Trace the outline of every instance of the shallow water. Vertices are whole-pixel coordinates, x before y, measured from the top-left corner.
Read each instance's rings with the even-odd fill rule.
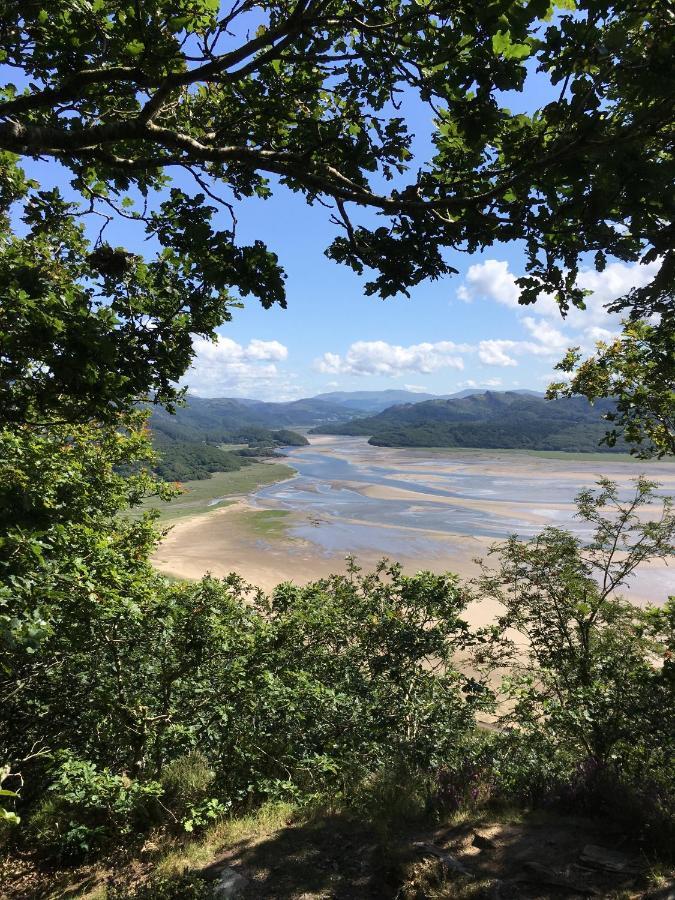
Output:
[[[452,451],[444,453],[371,447],[364,438],[337,437],[316,439],[311,446],[290,450],[287,461],[299,472],[294,479],[262,488],[252,498],[259,506],[285,509],[298,513],[289,532],[312,542],[327,553],[373,550],[390,554],[432,556],[445,552],[448,544],[439,540],[445,535],[456,534],[500,539],[512,534],[529,538],[548,525],[568,528],[583,538],[591,535],[587,526],[575,519],[574,498],[582,488],[589,487],[603,474],[619,481],[624,496],[631,494],[631,479],[644,472],[663,483],[665,492],[675,493],[675,465],[613,459],[585,461],[574,455],[570,461],[494,451]],[[409,499],[369,497],[360,491],[370,486],[415,492]]]

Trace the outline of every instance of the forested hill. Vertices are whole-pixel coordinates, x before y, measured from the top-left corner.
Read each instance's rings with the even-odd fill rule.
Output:
[[[348,419],[354,412],[339,404],[311,398],[284,403],[275,403],[233,398],[215,398],[209,399],[190,396],[185,406],[179,407],[173,416],[160,407],[153,408],[150,423],[153,432],[175,440],[241,443],[257,432],[300,426],[314,425],[326,422]]]
[[[166,481],[182,481],[208,478],[213,472],[238,470],[253,458],[277,455],[278,448],[285,446],[298,446],[308,443],[304,436],[285,427],[287,423],[310,424],[334,417],[336,411],[317,401],[316,406],[328,408],[325,416],[320,416],[312,409],[312,400],[286,404],[267,404],[254,401],[231,399],[203,399],[190,397],[187,403],[173,415],[158,406],[152,409],[150,420],[154,446],[159,455],[159,461],[155,468],[156,473]],[[222,448],[223,444],[246,445],[233,448]]]
[[[601,415],[614,407],[612,401],[604,400],[592,405],[584,398],[567,398],[549,401],[539,397],[512,392],[487,392],[459,399],[434,399],[418,403],[393,406],[376,415],[353,419],[346,423],[325,424],[314,429],[314,433],[358,435],[369,436],[371,445],[404,447],[421,446],[551,450],[581,452],[626,450],[622,444],[613,449],[599,443],[609,427]]]

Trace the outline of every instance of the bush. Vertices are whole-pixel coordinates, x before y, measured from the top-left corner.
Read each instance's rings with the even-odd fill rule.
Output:
[[[601,763],[591,756],[576,752],[555,741],[555,735],[543,727],[539,734],[514,729],[495,736],[490,741],[486,758],[493,800],[529,807],[550,807],[562,812],[601,817],[612,821],[651,851],[672,857],[675,844],[675,770],[672,759],[672,746],[655,747],[650,745],[653,733],[649,731],[642,737],[636,734],[634,743],[617,745],[610,763]]]
[[[64,859],[79,859],[93,855],[143,833],[153,821],[158,821],[161,807],[158,802],[163,790],[160,783],[133,781],[124,775],[116,775],[105,769],[100,770],[92,763],[66,756],[56,770],[46,798],[32,816],[29,825],[30,832],[38,846],[49,854]]]
[[[134,889],[112,886],[107,889],[107,900],[210,900],[213,895],[211,887],[208,883],[193,873],[189,873],[182,876],[157,876]]]
[[[394,767],[427,773],[452,759],[473,724],[474,709],[490,698],[454,669],[454,655],[475,640],[461,616],[466,600],[454,577],[420,573],[407,578],[398,566],[383,566],[373,574],[361,574],[358,569],[301,588],[283,584],[268,598],[250,589],[235,575],[223,581],[207,578],[196,584],[156,582],[156,590],[140,603],[86,601],[86,625],[78,632],[71,627],[71,617],[84,618],[65,596],[57,611],[60,618],[40,654],[22,656],[22,670],[32,677],[30,697],[13,694],[5,734],[14,758],[22,758],[38,738],[68,749],[70,755],[56,776],[30,770],[36,796],[43,796],[48,784],[50,799],[33,818],[36,839],[61,855],[94,854],[114,837],[126,839],[150,821],[160,799],[183,828],[196,830],[233,809],[271,799],[308,801],[327,792],[345,799],[366,779]],[[44,666],[42,659],[57,655],[68,662],[59,667]],[[144,782],[128,780],[118,772],[143,773]]]
[[[186,755],[178,757],[167,765],[161,773],[160,782],[164,789],[166,804],[179,819],[185,819],[190,811],[206,800],[215,775],[206,758],[201,752],[194,751]]]

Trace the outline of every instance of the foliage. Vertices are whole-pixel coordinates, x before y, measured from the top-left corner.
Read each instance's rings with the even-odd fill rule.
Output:
[[[143,832],[158,816],[161,786],[158,782],[132,780],[124,775],[114,775],[107,769],[99,769],[91,763],[78,760],[67,754],[61,754],[45,798],[31,818],[30,827],[36,843],[44,850],[70,859],[95,854]]]
[[[194,751],[182,757],[178,757],[167,764],[161,772],[161,783],[174,811],[186,811],[193,806],[207,797],[208,790],[215,777],[215,773],[211,769],[205,756],[200,751]]]
[[[542,398],[521,395],[515,392],[488,392],[464,398],[432,400],[392,407],[374,416],[354,419],[343,424],[326,424],[312,430],[316,433],[352,434],[371,435],[369,443],[379,446],[400,446],[506,448],[584,452],[598,451],[604,431],[600,413],[582,398],[547,402]],[[609,410],[614,408],[612,402],[606,402],[600,407]],[[624,449],[619,442],[618,450]]]
[[[150,420],[153,431],[153,445],[159,456],[153,467],[154,473],[164,481],[184,481],[205,479],[215,472],[235,471],[249,464],[249,459],[264,456],[278,456],[277,449],[283,446],[301,446],[309,444],[303,435],[288,429],[272,430],[266,427],[243,424],[251,419],[255,421],[269,419],[264,414],[249,416],[249,405],[233,401],[206,401],[207,414],[201,409],[199,400],[191,398],[171,416],[159,410],[155,411]],[[248,448],[226,450],[214,445],[218,443],[233,444],[249,444]],[[276,404],[259,404],[269,408]]]
[[[82,653],[86,648],[86,635],[92,609],[104,613],[117,603],[132,606],[151,588],[152,580],[147,557],[158,536],[149,516],[132,523],[118,518],[118,512],[152,493],[168,497],[172,492],[145,472],[126,478],[117,470],[141,458],[153,459],[140,413],[127,418],[125,430],[96,425],[56,426],[48,429],[25,426],[12,431],[0,432],[0,674],[9,684],[15,678],[24,689],[30,689],[30,680],[23,682],[43,640],[58,639],[63,615],[71,616],[69,642],[82,638]],[[66,662],[57,655],[50,663],[58,668]],[[35,734],[36,747],[42,745],[41,734]],[[6,759],[23,759],[24,753]]]
[[[12,810],[6,808],[8,801],[12,802],[19,799],[19,795],[17,791],[2,786],[13,776],[9,766],[4,766],[0,771],[0,797],[2,797],[2,805],[0,805],[0,835],[7,826],[18,825],[21,821],[19,816]]]
[[[643,610],[623,600],[617,593],[643,561],[674,556],[675,518],[669,498],[659,499],[656,484],[640,477],[632,499],[622,500],[617,485],[603,478],[595,491],[582,491],[577,498],[578,515],[591,531],[589,542],[551,527],[529,542],[514,537],[492,549],[500,563],[494,572],[485,568],[478,584],[481,595],[497,600],[506,608],[500,627],[514,639],[497,638],[497,664],[508,667],[503,689],[509,704],[504,720],[514,729],[499,737],[496,779],[502,791],[535,799],[577,795],[593,805],[593,797],[607,807],[610,795],[640,797],[652,820],[661,816],[675,834],[675,797],[672,767],[668,762],[675,750],[675,685],[669,653],[672,639],[673,600],[662,609]],[[646,519],[645,508],[658,502],[662,509],[656,518]]]
[[[583,304],[583,293],[574,284],[581,256],[591,249],[601,270],[608,254],[627,261],[667,252],[672,196],[670,33],[668,3],[558,3],[455,4],[439,0],[397,0],[391,3],[303,0],[221,4],[211,0],[126,4],[100,1],[75,5],[60,1],[49,14],[38,5],[4,2],[0,22],[4,59],[27,87],[4,84],[0,145],[6,152],[8,190],[17,190],[16,156],[50,157],[68,167],[84,202],[142,217],[161,243],[166,275],[174,267],[192,278],[184,317],[196,316],[191,331],[210,334],[213,314],[221,315],[227,286],[258,294],[263,303],[283,302],[282,279],[275,259],[261,243],[237,247],[234,227],[213,233],[206,198],[217,197],[218,183],[228,190],[226,204],[253,195],[268,197],[278,181],[308,200],[328,200],[342,234],[333,241],[328,255],[360,272],[367,266],[375,272],[366,289],[386,296],[453,270],[444,257],[444,247],[473,250],[500,241],[524,240],[528,259],[522,299],[531,303],[543,289],[558,295],[561,305]],[[177,189],[162,203],[160,217],[133,206],[135,197],[166,186],[166,173],[178,167],[192,173],[200,192],[193,200]],[[533,68],[554,88],[552,99],[533,113],[513,113],[502,104],[502,94],[522,90]],[[417,159],[406,121],[408,109],[422,103],[433,118],[433,159]],[[95,264],[118,269],[128,257],[102,244]],[[364,207],[382,214],[380,222],[350,219]]]
[[[384,567],[366,576],[356,570],[301,588],[282,584],[269,599],[251,590],[238,577],[187,584],[144,581],[145,595],[135,594],[135,603],[112,594],[84,605],[81,597],[62,598],[51,614],[51,630],[30,655],[21,645],[4,654],[4,670],[19,674],[19,681],[2,678],[5,713],[1,736],[12,759],[38,740],[53,751],[65,750],[81,762],[76,777],[126,778],[147,786],[161,778],[167,806],[186,829],[199,827],[233,806],[266,798],[303,798],[328,790],[347,793],[367,775],[398,765],[426,769],[453,756],[473,721],[473,710],[489,704],[489,693],[473,680],[461,677],[453,667],[453,654],[477,641],[460,616],[466,600],[452,577],[421,573],[407,578],[397,566]],[[30,772],[34,797],[55,778],[43,763]],[[72,841],[78,840],[91,812],[85,803]],[[51,803],[37,818],[41,822],[59,814]],[[206,789],[208,770],[214,772],[213,789]],[[38,834],[52,834],[46,824]]]
[[[196,822],[200,825],[205,824],[211,819],[220,816],[226,811],[227,807],[208,795],[216,773],[210,768],[207,758],[199,751],[193,751],[183,756],[177,757],[168,763],[161,772],[160,779],[164,792],[164,797],[174,816],[182,823],[185,830],[192,831]]]
[[[205,479],[215,472],[237,471],[249,462],[239,454],[226,451],[211,445],[195,442],[163,440],[159,438],[152,441],[160,457],[152,469],[156,475],[164,481],[184,481]]]
[[[212,335],[216,326],[228,317],[228,296],[223,275],[215,272],[214,264],[218,246],[213,247],[212,273],[194,265],[189,273],[178,255],[167,247],[150,263],[129,252],[102,244],[93,249],[80,223],[76,206],[65,202],[57,192],[34,191],[24,198],[24,236],[12,235],[1,209],[0,234],[0,284],[3,298],[0,308],[0,331],[4,340],[0,366],[0,422],[5,423],[85,422],[92,419],[109,423],[132,409],[136,401],[152,394],[155,402],[171,402],[179,396],[175,384],[191,362],[193,334]],[[188,223],[174,223],[174,235],[178,241]],[[168,218],[162,227],[170,230]]]
[[[305,446],[309,444],[307,438],[297,432],[287,429],[280,429],[272,432],[272,439],[279,445],[284,446]]]
[[[245,402],[229,399],[204,400],[190,396],[172,415],[160,408],[154,409],[150,419],[153,436],[153,444],[160,457],[153,470],[162,479],[168,481],[183,481],[203,479],[218,471],[234,471],[248,464],[248,459],[263,456],[275,456],[277,448],[284,446],[302,446],[309,443],[304,436],[287,428],[273,429],[275,424],[298,420],[308,416],[311,423],[317,421],[317,411],[308,400],[309,409],[304,411],[301,404],[280,404]],[[249,444],[248,448],[229,451],[213,445],[220,444]]]
[[[557,368],[572,375],[571,381],[552,384],[549,389],[549,396],[585,395],[592,403],[600,398],[615,398],[616,408],[605,412],[604,417],[610,423],[603,441],[613,447],[619,437],[633,446],[630,452],[641,457],[675,455],[675,321],[672,312],[664,315],[656,325],[642,320],[626,323],[621,336],[610,343],[598,342],[595,355],[582,362],[578,348],[571,349]]]

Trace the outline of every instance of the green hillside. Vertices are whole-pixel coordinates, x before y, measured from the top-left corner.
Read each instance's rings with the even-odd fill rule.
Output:
[[[372,445],[399,447],[423,446],[434,447],[471,447],[505,449],[523,449],[580,452],[615,451],[626,450],[622,444],[612,448],[599,444],[608,428],[602,414],[611,411],[613,403],[604,400],[592,407],[583,397],[550,401],[514,392],[486,392],[459,399],[435,399],[419,403],[394,406],[374,416],[354,419],[346,423],[327,424],[314,429],[314,433],[359,435],[368,436]]]
[[[316,399],[303,399],[287,403],[266,403],[257,401],[226,398],[202,398],[190,396],[185,406],[179,407],[173,415],[160,407],[152,407],[150,423],[152,430],[174,440],[205,441],[212,443],[242,443],[269,437],[269,431],[317,424],[329,421],[345,421],[353,412],[340,405]]]
[[[301,401],[297,404],[259,404],[255,402],[226,399],[207,400],[189,398],[187,404],[171,414],[158,407],[152,407],[150,422],[154,447],[160,458],[154,470],[163,479],[169,481],[199,480],[209,478],[212,473],[236,471],[257,458],[277,455],[278,448],[285,446],[301,446],[308,443],[304,436],[283,426],[294,415],[285,410],[275,413],[266,408],[294,406],[300,416],[312,416],[310,401]],[[233,448],[218,445],[244,445]],[[264,411],[256,410],[259,406],[265,407]]]

